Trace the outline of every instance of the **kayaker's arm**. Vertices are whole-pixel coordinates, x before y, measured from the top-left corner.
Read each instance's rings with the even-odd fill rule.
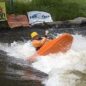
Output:
[[[42,40],[40,41],[42,45],[46,42],[47,38],[46,40],[46,37],[42,37]]]
[[[40,47],[45,43],[47,39],[44,37],[43,36],[42,40],[34,40],[32,43],[35,48]]]
[[[53,37],[49,37],[48,34],[49,36],[49,31],[47,29],[45,32],[45,36],[43,36],[49,39],[53,39]]]

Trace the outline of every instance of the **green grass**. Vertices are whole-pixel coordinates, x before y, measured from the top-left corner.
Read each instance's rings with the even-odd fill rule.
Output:
[[[27,1],[29,2],[25,3],[21,3],[16,1],[18,0],[15,0],[14,5],[14,7],[13,12],[17,14],[26,14],[26,12],[31,11],[37,10],[41,11],[45,11],[50,13],[55,21],[60,20],[64,20],[73,19],[73,18],[81,16],[86,17],[86,0],[32,0],[32,2]],[[7,12],[10,13],[11,13],[10,7],[9,3],[6,3],[7,8]]]

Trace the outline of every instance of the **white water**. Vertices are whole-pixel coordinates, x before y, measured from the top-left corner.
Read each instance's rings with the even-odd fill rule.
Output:
[[[37,61],[32,64],[32,66],[48,74],[49,74],[49,76],[46,80],[42,82],[43,84],[44,82],[45,86],[78,86],[76,85],[81,86],[86,86],[86,82],[82,79],[81,79],[83,76],[83,74],[86,74],[86,38],[81,36],[82,35],[73,35],[74,37],[74,39],[72,47],[67,53],[63,54],[62,53],[56,54],[50,55],[52,54],[45,56],[40,56],[42,57],[37,60]],[[17,58],[20,58],[25,59],[30,56],[34,54],[36,52],[34,48],[32,47],[31,42],[32,41],[29,41],[25,43],[19,42],[14,42],[10,44],[12,45],[4,44],[0,44],[0,49],[6,51],[8,55],[13,56]]]

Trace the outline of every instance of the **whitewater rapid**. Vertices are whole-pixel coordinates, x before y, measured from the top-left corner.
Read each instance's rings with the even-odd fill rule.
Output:
[[[76,85],[81,86],[86,86],[85,77],[86,79],[86,37],[84,37],[81,35],[75,34],[77,35],[73,35],[74,39],[71,49],[66,53],[65,54],[61,53],[57,54],[50,54],[46,56],[41,56],[41,57],[37,59],[37,61],[32,64],[33,67],[48,74],[50,76],[47,79],[42,82],[46,86],[78,86]],[[31,44],[31,43],[30,39],[29,41],[22,42],[18,42],[14,41],[14,42],[10,44],[6,43],[0,43],[0,50],[2,50],[7,52],[7,55],[12,56],[16,58],[20,58],[26,60],[28,56],[28,58],[36,52],[34,48]]]

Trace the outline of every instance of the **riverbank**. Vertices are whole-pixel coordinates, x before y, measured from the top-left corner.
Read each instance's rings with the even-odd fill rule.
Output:
[[[86,18],[84,17],[78,17],[72,20],[60,21],[49,22],[36,24],[32,26],[25,27],[21,26],[21,27],[10,28],[10,26],[9,26],[7,21],[4,21],[0,22],[0,31],[5,30],[14,30],[14,29],[18,30],[19,28],[19,30],[24,29],[34,28],[35,26],[35,28],[48,29],[53,27],[57,28],[61,28],[59,27],[64,28],[68,28],[77,27],[81,27],[86,26]]]
[[[85,32],[86,34],[85,28],[86,30],[86,18],[82,17],[77,17],[79,18],[75,18],[74,20],[63,21],[59,21],[48,23],[44,23],[36,25],[29,27],[24,27],[10,28],[7,23],[8,22],[0,22],[0,38],[1,42],[3,42],[12,43],[15,39],[15,41],[20,40],[20,41],[29,40],[30,38],[30,34],[32,31],[36,31],[42,34],[39,35],[43,36],[45,31],[45,30],[49,30],[50,34],[53,34],[55,32],[60,33],[64,33],[64,32],[68,33],[66,32],[70,33],[74,33],[72,34],[76,33],[86,35]]]
[[[8,15],[9,13],[22,14],[27,14],[27,12],[36,10],[39,11],[43,11],[47,12],[51,14],[54,21],[64,20],[68,20],[73,19],[80,16],[86,17],[86,12],[85,7],[86,9],[86,1],[84,0],[41,0],[43,1],[39,0],[27,0],[26,2],[22,1],[21,2],[18,0],[17,0],[13,2],[11,6],[9,3],[10,2],[6,2],[7,11]]]

